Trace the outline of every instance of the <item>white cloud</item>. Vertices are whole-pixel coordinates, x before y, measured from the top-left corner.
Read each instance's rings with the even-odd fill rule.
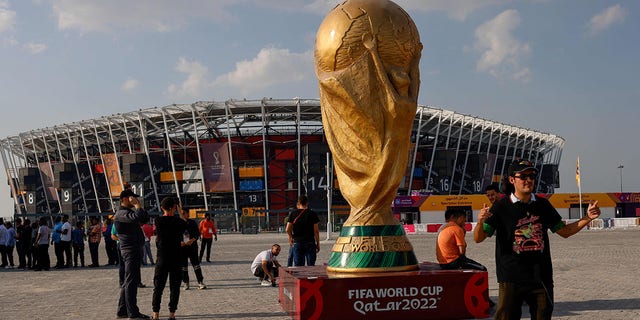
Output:
[[[16,46],[20,43],[15,38],[14,36],[9,36],[3,39],[3,43],[8,46]]]
[[[24,50],[33,54],[37,54],[42,52],[46,50],[48,48],[46,44],[34,43],[27,43],[23,45],[22,46],[22,47]]]
[[[234,6],[246,5],[259,6],[271,10],[295,12],[306,12],[323,15],[344,0],[313,0],[309,1],[289,0],[272,0],[268,1],[260,0],[198,0],[182,1],[178,6],[174,0],[138,0],[134,1],[124,0],[97,1],[75,0],[51,0],[54,16],[57,21],[58,28],[62,30],[74,30],[81,33],[100,32],[110,33],[120,29],[135,30],[151,30],[161,32],[165,32],[182,28],[195,19],[202,19],[220,22],[226,22],[236,20],[233,11]],[[432,0],[397,0],[396,2],[405,9],[428,12],[433,11],[443,11],[450,17],[457,20],[463,20],[478,9],[514,2],[514,0],[476,0],[472,1]]]
[[[208,68],[197,61],[190,61],[183,57],[180,57],[176,69],[179,72],[187,75],[187,79],[179,85],[171,84],[167,90],[169,95],[178,98],[196,98],[202,95],[211,85],[207,79],[208,75]]]
[[[462,21],[475,11],[485,7],[506,4],[514,0],[475,0],[471,1],[449,0],[396,0],[395,2],[406,10],[416,10],[428,12],[431,11],[441,11],[446,13],[450,18]]]
[[[0,0],[0,33],[7,31],[12,29],[15,24],[16,12],[11,10],[10,9],[8,1]]]
[[[151,30],[162,32],[183,28],[191,19],[200,18],[218,21],[229,21],[233,16],[224,8],[236,2],[232,0],[218,0],[214,1],[202,0],[193,0],[181,2],[178,6],[174,0],[138,0],[134,1],[124,0],[96,1],[74,0],[52,0],[53,12],[58,24],[58,28],[62,30],[75,30],[82,33],[97,32],[111,32],[118,29]]]
[[[128,79],[122,84],[121,89],[124,91],[128,92],[132,91],[139,86],[139,81],[135,79],[130,79],[132,78]]]
[[[313,73],[313,54],[312,50],[302,53],[292,53],[287,49],[263,48],[254,59],[237,62],[235,70],[219,76],[210,81],[209,69],[198,61],[190,61],[183,57],[179,59],[176,70],[188,76],[182,83],[168,85],[167,94],[175,99],[211,99],[214,94],[229,96],[258,96],[267,93],[274,88],[285,85],[292,85],[315,77]]]
[[[507,77],[513,79],[524,81],[530,80],[531,72],[526,66],[521,66],[521,60],[530,54],[531,50],[528,43],[524,43],[517,39],[512,33],[520,24],[520,16],[517,10],[510,9],[501,13],[493,19],[479,26],[475,31],[476,40],[474,44],[474,49],[481,52],[481,56],[476,65],[476,69],[482,72],[486,72],[497,78]]]
[[[623,22],[628,14],[628,11],[619,4],[609,7],[591,18],[589,23],[587,27],[589,35],[596,35],[606,30],[612,26]]]
[[[314,68],[313,55],[313,51],[309,51],[302,53],[292,53],[287,49],[267,48],[263,48],[253,60],[246,60],[236,63],[236,69],[233,71],[217,78],[213,84],[217,87],[224,87],[229,86],[238,89],[242,96],[247,96],[253,91],[261,90],[283,84],[299,82],[310,77],[315,77],[313,73]]]
[[[407,11],[411,10],[428,12],[435,11],[445,12],[452,19],[463,21],[471,14],[477,10],[485,7],[498,5],[513,2],[513,0],[475,0],[471,1],[449,0],[395,0],[394,2]],[[286,5],[277,6],[289,10],[302,10],[308,12],[324,15],[332,9],[338,4],[344,2],[344,0],[315,0],[308,4],[300,6],[298,2],[290,3]],[[293,2],[287,0],[275,1],[278,2]],[[273,0],[268,2],[271,6]]]

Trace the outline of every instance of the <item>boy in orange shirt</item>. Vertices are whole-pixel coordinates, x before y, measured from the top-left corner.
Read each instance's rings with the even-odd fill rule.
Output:
[[[486,271],[486,267],[475,261],[466,257],[466,249],[467,245],[465,239],[465,231],[464,227],[466,222],[466,213],[459,208],[446,209],[445,216],[447,223],[440,228],[438,235],[436,249],[436,255],[441,268],[446,270],[457,269],[472,269]]]

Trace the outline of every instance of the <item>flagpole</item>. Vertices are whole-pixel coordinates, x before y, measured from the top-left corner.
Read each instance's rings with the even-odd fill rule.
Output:
[[[580,171],[579,156],[577,157],[576,166],[576,180],[578,188],[579,196],[579,203],[580,217],[582,218],[584,214],[583,212],[582,205],[581,183],[580,175]]]

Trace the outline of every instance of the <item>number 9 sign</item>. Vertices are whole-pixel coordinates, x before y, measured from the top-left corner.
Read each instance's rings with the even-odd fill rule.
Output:
[[[61,193],[62,193],[62,202],[67,203],[68,203],[72,202],[71,194],[71,190],[67,189],[63,189]]]

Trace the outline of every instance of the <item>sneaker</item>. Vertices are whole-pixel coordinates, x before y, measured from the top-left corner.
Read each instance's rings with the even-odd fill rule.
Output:
[[[271,286],[271,282],[267,280],[262,280],[261,282],[261,286]]]
[[[205,284],[202,282],[200,282],[199,285],[199,289],[202,290],[207,288]]]
[[[185,283],[184,291],[185,290],[189,290],[190,288],[189,283]]]

